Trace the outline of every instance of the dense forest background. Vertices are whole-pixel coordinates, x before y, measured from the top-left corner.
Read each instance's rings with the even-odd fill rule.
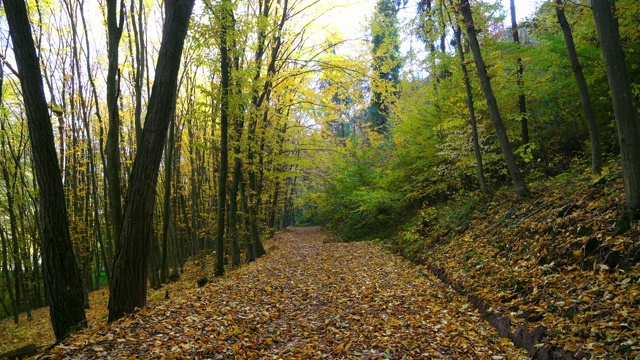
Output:
[[[513,182],[492,119],[464,30],[465,25],[455,7],[445,3],[425,1],[419,4],[417,18],[405,26],[425,47],[401,56],[398,50],[402,35],[393,9],[385,13],[380,1],[372,25],[372,78],[365,84],[325,72],[325,85],[320,89],[329,101],[318,116],[326,119],[322,134],[315,134],[314,139],[332,150],[312,153],[313,163],[324,165],[304,169],[310,185],[305,186],[301,195],[302,221],[324,223],[348,239],[382,237],[407,215],[407,209],[418,209],[456,198],[467,198],[494,192]],[[610,89],[592,12],[587,3],[573,2],[561,3],[543,2],[532,17],[518,24],[513,16],[512,27],[505,26],[511,12],[495,4],[479,3],[472,4],[479,43],[495,99],[515,161],[529,183],[574,169],[599,176],[619,176],[620,151]],[[638,99],[638,22],[632,19],[639,11],[635,3],[617,1],[621,45],[626,57],[633,96]]]
[[[147,280],[154,289],[179,278],[186,260],[215,254],[215,264],[200,261],[201,267],[215,267],[215,275],[266,254],[262,241],[288,225],[320,224],[344,240],[385,239],[415,218],[434,218],[435,205],[463,199],[485,199],[503,191],[515,198],[531,197],[529,184],[570,171],[591,176],[593,180],[624,178],[626,211],[615,225],[620,234],[637,218],[640,174],[637,148],[640,81],[640,5],[635,1],[544,1],[527,20],[517,23],[514,4],[508,10],[493,2],[377,0],[365,38],[357,40],[334,31],[319,39],[317,20],[334,9],[331,3],[310,0],[204,1],[193,6],[193,1],[99,1],[28,1],[26,7],[50,120],[51,144],[34,143],[19,57],[7,3],[0,21],[2,65],[0,75],[0,234],[1,238],[0,317],[14,317],[57,300],[45,287],[60,269],[47,268],[47,246],[43,196],[35,154],[40,147],[54,146],[60,178],[45,178],[62,185],[71,249],[63,254],[77,263],[84,307],[89,307],[88,292],[106,286],[112,289],[109,322],[146,303]],[[190,20],[184,43],[176,28]],[[180,44],[179,49],[163,51],[164,42]],[[163,86],[170,83],[175,89],[161,96]]]

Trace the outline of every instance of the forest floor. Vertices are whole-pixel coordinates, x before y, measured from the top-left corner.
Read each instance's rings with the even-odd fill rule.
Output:
[[[170,290],[169,300],[152,297],[150,306],[110,325],[92,323],[91,327],[74,335],[47,353],[42,358],[128,358],[253,359],[258,358],[291,359],[325,358],[332,359],[357,358],[381,359],[441,358],[464,359],[513,359],[526,358],[526,354],[498,334],[466,300],[434,277],[420,271],[408,261],[384,251],[379,245],[364,242],[343,244],[326,242],[324,233],[320,228],[312,227],[279,232],[269,245],[270,253],[257,261],[232,271],[200,288],[187,276],[182,277],[182,290]]]
[[[389,244],[392,250],[410,258],[426,272],[433,272],[465,294],[502,328],[503,335],[508,336],[537,357],[553,356],[564,359],[588,358],[595,359],[640,359],[640,223],[625,231],[616,231],[624,209],[624,188],[619,168],[614,167],[600,178],[578,172],[562,174],[554,178],[540,180],[532,185],[532,196],[519,200],[509,188],[486,198],[461,197],[448,203],[424,208],[404,232],[400,232]]]

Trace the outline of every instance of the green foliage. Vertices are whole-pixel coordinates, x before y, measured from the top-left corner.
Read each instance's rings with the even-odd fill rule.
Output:
[[[424,42],[429,53],[419,61],[409,64],[395,86],[389,86],[379,75],[388,79],[395,64],[388,55],[395,53],[396,25],[393,21],[393,1],[379,1],[371,22],[372,56],[369,72],[374,78],[357,79],[354,72],[347,72],[350,60],[353,68],[362,69],[362,64],[333,52],[327,55],[319,73],[322,107],[307,110],[323,128],[319,133],[310,135],[317,153],[307,155],[304,186],[300,188],[298,223],[325,224],[347,239],[381,237],[376,234],[387,226],[401,227],[401,213],[421,208],[429,209],[454,198],[457,208],[437,213],[442,221],[433,225],[436,232],[446,235],[467,225],[469,211],[480,205],[476,159],[473,150],[466,91],[458,54],[440,49],[441,35],[449,33],[458,20],[445,2],[433,2],[431,9],[423,8],[413,30]],[[520,23],[522,45],[515,44],[503,22],[501,6],[476,3],[473,7],[483,52],[499,107],[516,156],[527,177],[533,179],[561,174],[572,166],[589,168],[590,144],[579,95],[553,4],[544,2],[530,20]],[[605,156],[616,156],[618,149],[616,131],[613,123],[609,90],[590,11],[582,2],[566,4],[565,11],[571,23],[577,50],[590,91]],[[470,54],[465,53],[465,64],[469,73],[484,174],[490,189],[496,190],[509,183],[509,177]],[[636,39],[640,38],[637,23],[631,20],[639,7],[632,0],[621,1],[620,21],[626,56],[636,60],[640,53]],[[366,127],[363,121],[372,110],[363,106],[369,98],[375,103],[378,97],[390,108],[386,131],[382,137]],[[524,90],[526,96],[530,143],[523,145],[520,138],[522,117],[518,104],[518,95]],[[629,61],[632,81],[637,92],[640,77],[634,61]],[[518,59],[523,60],[523,90],[517,81]],[[429,222],[431,211],[422,210],[422,221]],[[415,239],[415,233],[404,233],[405,237]],[[468,48],[463,35],[463,50]]]
[[[400,48],[399,25],[397,16],[398,10],[395,0],[377,0],[371,23],[372,62],[371,66],[373,74],[371,80],[372,97],[367,116],[370,124],[379,132],[387,132],[390,113],[389,109],[396,94],[396,87],[399,81],[402,62],[400,54]]]
[[[364,239],[378,238],[390,228],[401,214],[403,199],[402,193],[393,188],[394,184],[387,182],[389,178],[383,166],[389,148],[383,143],[373,146],[355,138],[349,138],[343,148],[330,154],[322,154],[323,162],[328,165],[322,172],[322,176],[316,188],[310,189],[306,195],[306,201],[315,205],[309,206],[300,219],[299,223],[312,220],[330,227],[346,240]],[[318,178],[321,174],[315,174]]]

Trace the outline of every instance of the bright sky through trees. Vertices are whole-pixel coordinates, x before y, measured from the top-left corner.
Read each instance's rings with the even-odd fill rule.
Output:
[[[365,38],[368,27],[368,22],[375,6],[376,0],[332,1],[323,2],[322,6],[325,13],[318,20],[318,27],[326,31],[339,31],[345,38],[357,40]],[[539,5],[539,0],[515,0],[517,19],[521,21],[532,14]],[[416,0],[410,0],[404,9],[400,13],[402,23],[408,21],[411,17],[415,16]],[[509,0],[500,0],[505,10],[505,14],[508,14],[509,8]],[[505,24],[507,24],[508,16],[505,20]]]

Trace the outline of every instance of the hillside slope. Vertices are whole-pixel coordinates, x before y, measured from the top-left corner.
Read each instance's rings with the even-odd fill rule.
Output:
[[[491,198],[465,199],[437,207],[424,208],[412,226],[397,236],[391,244],[395,251],[401,253],[447,281],[466,294],[491,317],[502,331],[513,339],[520,338],[523,346],[536,356],[554,358],[640,358],[640,230],[637,225],[622,235],[615,235],[615,225],[623,210],[624,198],[622,179],[604,177],[594,181],[591,177],[568,174],[533,186],[533,197],[520,201],[510,192],[500,193]]]

